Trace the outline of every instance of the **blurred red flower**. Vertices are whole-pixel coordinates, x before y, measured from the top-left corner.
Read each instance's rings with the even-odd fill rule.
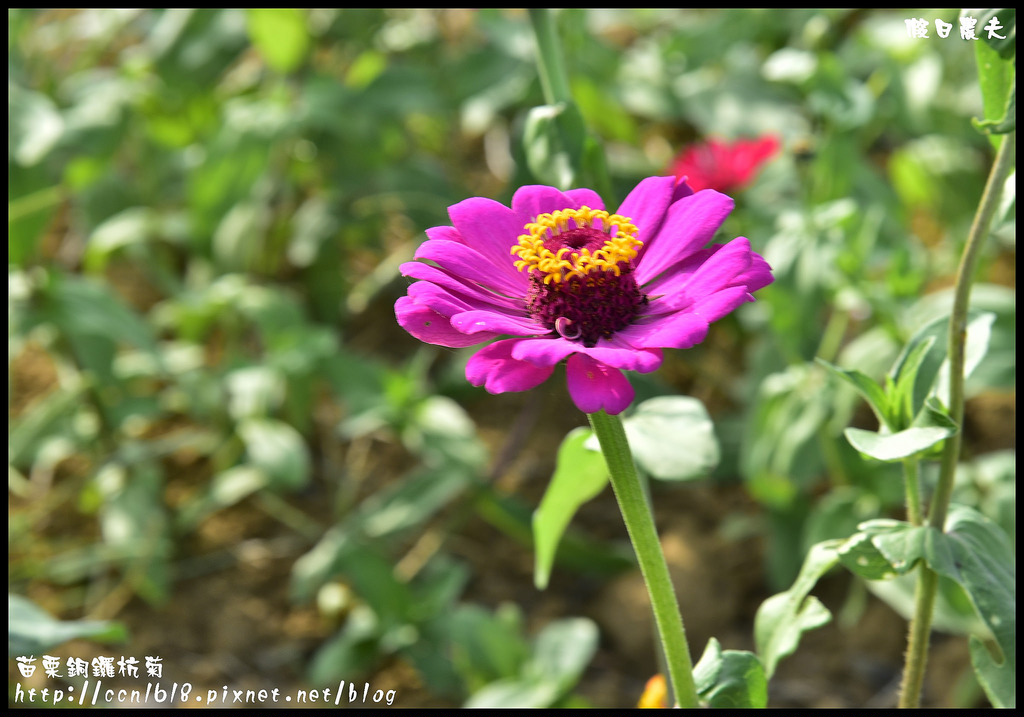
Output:
[[[738,189],[750,182],[764,163],[768,161],[779,149],[780,143],[777,137],[768,135],[757,139],[741,139],[731,142],[715,139],[690,145],[677,156],[669,170],[680,181],[685,180],[695,192],[709,188],[725,193]]]

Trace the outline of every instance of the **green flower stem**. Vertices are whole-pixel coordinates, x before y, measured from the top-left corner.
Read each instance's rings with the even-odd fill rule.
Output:
[[[588,415],[592,427],[601,447],[611,478],[611,482],[640,566],[651,601],[657,627],[668,666],[669,679],[676,703],[683,707],[698,707],[698,699],[692,672],[693,668],[682,619],[666,562],[661,549],[652,514],[644,495],[632,458],[623,426],[618,417],[609,415],[602,410]]]
[[[530,8],[529,14],[536,38],[538,53],[538,67],[545,100],[548,104],[567,103],[572,102],[571,90],[563,59],[560,41],[550,9],[544,8]]]
[[[950,366],[949,414],[961,429],[945,441],[938,482],[926,523],[937,530],[943,530],[951,499],[956,471],[960,456],[964,410],[964,374],[967,319],[971,287],[978,257],[997,207],[1003,186],[1013,166],[1015,153],[1015,131],[1003,138],[968,236],[957,274],[950,325],[948,354]],[[899,701],[899,707],[918,707],[926,664],[928,645],[937,588],[937,576],[929,567],[921,565],[915,596],[915,609],[909,631],[907,654]]]

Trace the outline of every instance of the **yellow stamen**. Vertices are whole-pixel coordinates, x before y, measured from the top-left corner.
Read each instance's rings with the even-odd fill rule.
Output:
[[[520,258],[513,263],[518,270],[529,272],[536,271],[543,275],[544,284],[559,283],[574,276],[583,277],[592,272],[611,271],[618,277],[621,273],[620,263],[629,263],[637,254],[642,242],[636,238],[637,229],[628,217],[583,207],[579,209],[567,209],[539,215],[524,227],[526,233],[518,237],[518,243],[511,248],[511,253]],[[545,247],[545,241],[577,228],[597,229],[608,236],[601,248],[592,252],[587,247],[575,252],[569,247],[561,247],[556,253]],[[570,220],[575,224],[570,227]]]

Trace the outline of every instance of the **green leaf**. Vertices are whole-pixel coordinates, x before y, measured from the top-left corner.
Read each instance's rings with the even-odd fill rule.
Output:
[[[654,477],[665,480],[690,480],[706,477],[720,461],[720,451],[711,420],[703,404],[697,399],[681,396],[665,396],[648,400],[640,404],[633,415],[623,421],[630,447],[638,466]]]
[[[843,369],[820,358],[816,358],[817,362],[826,368],[834,375],[842,379],[854,387],[866,400],[878,419],[881,425],[892,428],[890,416],[889,399],[880,385],[867,375],[856,369],[849,370]]]
[[[570,432],[563,441],[558,452],[555,471],[541,502],[533,517],[533,530],[535,545],[535,562],[534,581],[539,590],[547,586],[559,542],[572,517],[580,506],[598,495],[609,481],[609,473],[602,454],[583,447],[592,431],[581,427]]]
[[[471,693],[496,680],[517,678],[530,653],[530,646],[522,635],[523,629],[521,613],[513,603],[507,603],[498,607],[493,613],[480,605],[472,604],[459,605],[447,624],[447,630],[451,640],[452,660]]]
[[[911,427],[896,433],[873,432],[849,427],[843,432],[849,441],[858,451],[875,459],[887,462],[902,460],[929,450],[957,432],[957,427],[942,406],[933,399],[929,399]]]
[[[546,681],[536,681],[516,678],[493,682],[474,694],[465,704],[465,708],[515,709],[520,708],[549,708],[559,698],[559,691],[556,684]]]
[[[167,597],[171,579],[169,562],[172,551],[172,538],[169,521],[164,503],[164,473],[157,462],[145,460],[130,466],[112,462],[103,467],[96,475],[96,483],[103,497],[100,516],[104,544],[113,549],[130,582],[138,594],[152,602],[161,602]]]
[[[872,536],[866,533],[858,532],[845,541],[839,549],[838,553],[840,560],[845,567],[855,574],[868,580],[880,580],[887,579],[897,576],[892,564],[879,550],[872,541]]]
[[[964,378],[971,376],[988,353],[994,325],[997,317],[995,313],[986,312],[977,314],[968,322],[964,352]],[[949,361],[945,360],[941,366],[937,380],[936,395],[943,403],[949,404]]]
[[[1009,60],[1015,56],[1015,8],[999,8],[997,9],[966,9],[961,12],[961,16],[969,16],[977,19],[977,35],[981,41],[977,44],[984,44],[998,52],[999,56],[1005,60]]]
[[[292,599],[298,602],[306,601],[332,576],[340,571],[348,553],[359,548],[361,541],[367,538],[379,542],[423,523],[447,505],[471,484],[472,476],[451,466],[409,475],[361,501],[357,508],[346,516],[344,521],[328,529],[314,547],[296,561],[292,575]]]
[[[493,682],[474,694],[466,703],[466,708],[497,707],[522,708],[539,708],[552,707],[573,688],[597,649],[599,633],[596,625],[588,618],[568,618],[549,623],[535,639],[531,656],[517,677]]]
[[[17,419],[10,424],[9,435],[9,465],[14,467],[28,469],[48,442],[57,436],[64,434],[71,436],[72,430],[66,426],[69,417],[73,417],[82,404],[82,395],[86,387],[82,381],[76,385],[56,390],[32,403]]]
[[[1015,64],[1000,56],[1000,48],[989,42],[975,42],[975,55],[978,68],[979,84],[982,96],[984,117],[980,119],[972,118],[972,124],[980,131],[992,134],[1003,134],[1015,129]],[[1015,11],[990,11],[989,12],[1010,12],[1015,14]],[[1009,47],[1013,49],[1016,43],[1010,43]],[[995,42],[1002,42],[994,37]]]
[[[93,230],[88,240],[84,258],[84,264],[87,270],[94,273],[102,271],[111,256],[122,248],[147,242],[157,230],[157,215],[153,209],[146,207],[129,207],[107,219]]]
[[[860,523],[859,532],[847,539],[837,551],[841,562],[852,572],[870,580],[888,579],[907,573],[924,556],[927,542],[936,539],[937,531],[926,526],[914,526],[904,521],[885,519],[877,519]]]
[[[719,642],[711,637],[704,652],[693,671],[696,688],[700,697],[712,708],[765,708],[767,704],[767,680],[763,666],[757,656],[750,652],[732,650],[722,651]]]
[[[440,467],[464,466],[476,470],[482,469],[487,459],[487,452],[476,431],[476,425],[464,408],[451,398],[435,395],[426,398],[418,404],[412,417],[412,423],[402,436],[407,445],[421,453],[428,463]]]
[[[380,491],[361,502],[356,515],[350,517],[358,523],[362,532],[367,536],[375,539],[395,534],[424,523],[464,491],[471,481],[467,472],[452,468],[448,468],[408,476],[391,488]]]
[[[88,337],[100,338],[113,342],[124,342],[151,353],[159,358],[153,331],[143,318],[123,303],[115,293],[105,285],[90,279],[71,276],[55,276],[50,291],[52,313],[47,316],[62,332],[73,340]]]
[[[925,400],[935,389],[949,350],[949,314],[945,313],[927,323],[910,337],[888,374],[893,378],[912,387],[909,393],[910,416],[916,416],[925,404]],[[969,375],[981,360],[987,348],[994,315],[986,311],[970,310],[968,314],[968,346],[965,368],[965,376]],[[929,344],[927,350],[922,351],[921,344]]]
[[[336,682],[339,676],[352,680],[366,673],[380,658],[379,641],[381,637],[382,628],[372,609],[365,605],[359,604],[347,616],[344,627],[333,637],[325,642],[317,651],[311,660],[308,670],[310,682],[314,684],[325,684]]]
[[[250,8],[247,12],[247,27],[251,41],[270,67],[283,73],[292,72],[300,66],[309,50],[311,42],[307,25],[306,11],[298,8]]]
[[[803,632],[820,627],[831,619],[831,613],[816,597],[808,595],[817,581],[839,561],[837,550],[843,541],[833,540],[814,545],[808,553],[797,579],[788,591],[774,595],[763,602],[755,617],[755,641],[758,655],[763,663],[766,678],[770,679],[779,661],[795,651]]]
[[[973,509],[963,506],[952,506],[943,532],[927,526],[915,526],[902,521],[882,519],[867,521],[859,526],[859,532],[838,549],[839,559],[854,572],[870,579],[884,578],[905,573],[920,559],[925,559],[932,570],[962,587],[978,615],[988,628],[1002,654],[996,658],[976,635],[971,642],[972,663],[980,681],[993,705],[1000,707],[1015,707],[1015,563],[1012,545],[1006,533],[997,525]]]
[[[894,383],[890,398],[890,408],[895,428],[901,429],[909,425],[917,413],[918,406],[915,401],[914,389],[918,373],[922,363],[936,341],[934,336],[926,336],[909,350],[896,373],[892,377]]]
[[[878,460],[888,462],[902,460],[929,449],[955,433],[955,429],[935,427],[919,427],[904,430],[894,434],[885,435],[875,432],[852,428],[846,429],[844,433],[851,444],[860,452]]]
[[[592,620],[580,617],[557,620],[546,625],[536,638],[532,658],[523,671],[525,675],[548,681],[554,681],[562,691],[568,691],[576,683],[595,653],[598,645],[599,633],[597,626]]]
[[[293,427],[279,420],[267,418],[248,418],[239,422],[237,430],[246,448],[248,463],[265,471],[270,481],[270,486],[282,490],[295,490],[305,485],[310,477],[310,459],[308,450],[302,437]]]
[[[527,165],[530,171],[539,182],[565,189],[577,185],[585,145],[586,131],[581,114],[574,104],[561,103],[535,107],[528,113],[525,123],[523,141]]]
[[[110,621],[63,621],[56,619],[26,598],[17,595],[9,594],[9,657],[37,655],[73,639],[88,639],[103,642],[125,642],[127,638],[127,631],[121,623]]]
[[[1004,531],[978,512],[965,506],[953,506],[950,511],[942,541],[930,546],[927,556],[929,564],[937,572],[956,581],[965,589],[978,614],[988,627],[1002,655],[996,658],[977,636],[971,639],[971,658],[976,674],[992,704],[997,707],[1015,708],[1015,559],[1012,545]]]
[[[938,589],[932,623],[933,628],[938,631],[959,635],[981,634],[986,631],[984,624],[976,614],[968,596],[961,586],[954,581],[940,575],[938,581]],[[869,591],[884,602],[908,622],[914,616],[917,576],[913,571],[896,577],[865,581]]]
[[[48,156],[61,139],[64,132],[64,120],[54,103],[44,94],[23,88],[13,82],[9,82],[9,150],[11,158],[20,166],[35,166]]]
[[[192,528],[208,515],[220,509],[234,505],[245,498],[267,487],[269,479],[265,471],[251,465],[238,465],[216,474],[211,481],[206,491],[198,497],[184,505],[178,512],[178,523],[183,527]]]

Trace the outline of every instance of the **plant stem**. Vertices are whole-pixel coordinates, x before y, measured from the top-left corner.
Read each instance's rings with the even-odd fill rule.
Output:
[[[546,8],[531,8],[529,12],[536,42],[538,71],[546,105],[560,106],[562,110],[578,112],[574,105],[571,88],[556,24],[551,10]],[[584,130],[582,140],[582,153],[577,159],[574,174],[575,180],[586,179],[597,193],[610,203],[612,198],[613,188],[603,148],[594,135]],[[564,185],[561,189],[570,188]]]
[[[949,415],[961,429],[947,439],[943,451],[938,482],[926,523],[934,529],[943,530],[949,507],[962,444],[964,405],[964,373],[967,318],[972,281],[981,247],[988,235],[991,222],[998,204],[1003,185],[1013,165],[1015,152],[1015,132],[1010,132],[1002,140],[968,236],[957,274],[949,331],[948,354],[950,365]],[[915,596],[915,612],[910,624],[906,660],[899,702],[899,707],[919,707],[937,587],[937,576],[927,565],[921,564]]]
[[[554,21],[550,9],[544,8],[530,8],[529,14],[536,38],[538,53],[538,68],[545,101],[549,104],[572,101],[572,97],[567,73],[565,69],[561,47]]]
[[[915,458],[908,458],[903,461],[907,516],[908,521],[915,526],[923,526],[924,518],[920,493],[919,460]]]
[[[618,417],[608,415],[604,410],[587,415],[600,444],[611,478],[611,482],[640,566],[651,601],[658,631],[668,666],[669,680],[677,704],[682,707],[698,707],[698,700],[692,673],[692,662],[686,639],[685,630],[666,562],[660,544],[651,511],[646,501],[632,458],[623,426]]]
[[[964,374],[967,319],[972,281],[980,250],[989,232],[990,225],[999,201],[1003,186],[1013,166],[1015,154],[1015,131],[1004,137],[992,168],[959,265],[950,320],[948,353],[950,365],[949,415],[962,428],[947,440],[943,452],[938,483],[929,514],[929,524],[939,530],[943,529],[951,498],[956,468],[961,450],[964,407]]]
[[[910,622],[903,678],[901,685],[898,706],[902,708],[916,708],[920,706],[920,699],[928,653],[931,621],[937,590],[937,574],[922,562],[919,566],[915,595],[914,613]]]

